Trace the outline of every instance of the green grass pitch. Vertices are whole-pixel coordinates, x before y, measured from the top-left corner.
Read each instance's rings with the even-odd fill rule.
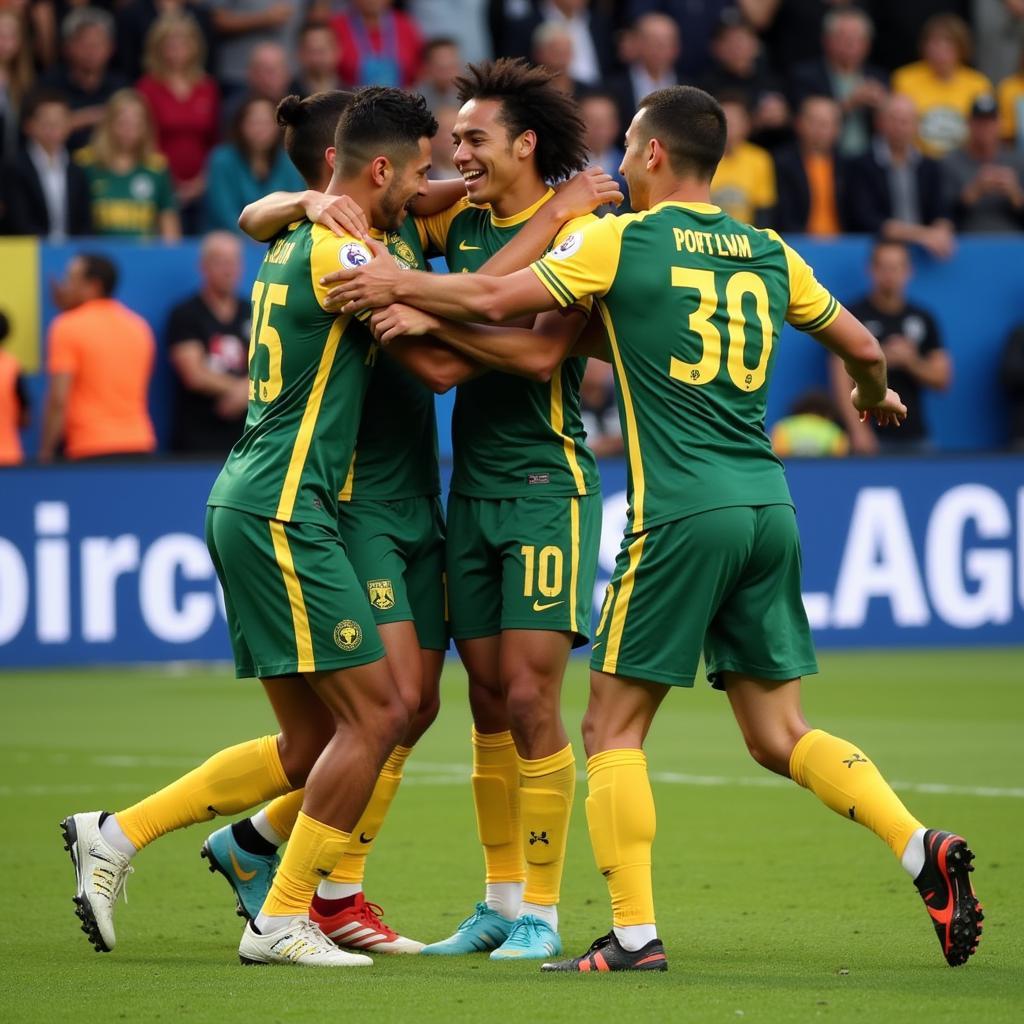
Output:
[[[72,914],[73,873],[56,826],[69,811],[125,806],[224,746],[274,728],[258,686],[229,679],[227,670],[84,670],[45,674],[8,672],[0,680],[0,810],[2,817],[0,916],[0,1019],[7,1021],[301,1021],[354,1019],[378,1022],[522,1021],[857,1021],[999,1022],[1024,1020],[1024,898],[1019,877],[1024,834],[1022,651],[824,655],[821,675],[804,686],[810,721],[864,745],[922,821],[965,833],[977,854],[976,885],[987,912],[981,951],[963,969],[948,969],[915,890],[883,844],[867,831],[821,808],[809,794],[762,771],[746,755],[723,697],[702,686],[669,696],[648,747],[658,809],[655,875],[660,930],[672,963],[667,975],[544,976],[534,964],[492,964],[483,956],[447,959],[378,957],[370,970],[330,972],[240,968],[235,955],[240,929],[225,882],[207,872],[197,853],[210,824],[171,835],[140,855],[117,916],[119,946],[109,956],[93,953]],[[406,780],[368,869],[367,896],[385,905],[387,921],[423,941],[447,936],[482,893],[482,872],[467,778],[469,722],[462,669],[453,662],[445,677],[442,717],[409,762]],[[610,925],[604,883],[595,870],[586,837],[582,782],[575,810],[562,902],[562,933],[568,952],[577,953]],[[564,686],[567,727],[576,736],[586,694],[586,664],[575,662]]]

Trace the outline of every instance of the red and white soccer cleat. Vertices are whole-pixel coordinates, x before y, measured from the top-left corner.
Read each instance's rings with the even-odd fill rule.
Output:
[[[380,906],[366,901],[362,893],[357,893],[352,905],[333,915],[325,916],[313,906],[310,910],[310,918],[322,931],[340,947],[372,953],[393,954],[418,954],[425,944],[400,935],[380,919],[383,911]]]

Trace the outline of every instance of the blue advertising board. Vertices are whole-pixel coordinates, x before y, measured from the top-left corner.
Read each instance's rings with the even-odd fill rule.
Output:
[[[229,656],[222,600],[202,535],[205,500],[218,467],[207,463],[154,463],[0,470],[0,488],[6,499],[0,507],[0,667],[223,659]],[[794,462],[787,468],[803,538],[805,602],[819,645],[835,647],[1024,645],[1024,456],[952,457]],[[605,510],[596,605],[614,563],[625,515],[625,465],[611,459],[602,464]]]

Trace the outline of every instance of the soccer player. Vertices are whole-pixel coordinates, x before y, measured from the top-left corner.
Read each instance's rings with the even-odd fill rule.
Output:
[[[332,875],[319,884],[310,918],[341,945],[374,953],[416,953],[422,946],[381,922],[377,905],[366,902],[362,889],[366,861],[401,782],[404,762],[438,713],[440,674],[448,641],[444,607],[444,522],[439,503],[439,472],[433,395],[480,373],[480,365],[444,346],[418,344],[393,345],[374,367],[349,476],[339,498],[339,530],[360,583],[365,588],[391,668],[412,720],[405,736],[388,758],[364,813],[353,830],[360,842],[350,844]],[[247,206],[239,222],[254,238],[269,239],[297,218],[318,219],[340,234],[345,222],[353,232],[364,232],[362,213],[348,198],[325,194],[338,158],[334,149],[334,128],[353,94],[334,90],[304,99],[288,98],[277,108],[287,152],[311,189],[303,194],[274,194]],[[291,833],[303,796],[297,792],[275,800],[256,815],[214,832],[204,844],[203,857],[231,883],[243,915],[252,918],[261,906],[277,863],[276,850]],[[561,188],[552,210],[561,220],[538,233],[521,232],[487,263],[488,272],[520,269],[542,253],[555,230],[574,213],[587,213],[617,189],[607,174],[588,172]],[[396,235],[369,234],[389,244],[397,268],[423,268],[425,232],[417,218],[409,217]],[[429,195],[417,198],[413,211],[447,209],[465,190],[461,181],[431,183]],[[539,359],[551,360],[551,345],[538,338],[534,345]]]
[[[76,908],[87,935],[100,952],[114,948],[113,908],[138,850],[169,831],[222,814],[233,814],[305,785],[302,806],[287,849],[261,910],[245,928],[238,954],[243,963],[275,963],[330,967],[369,965],[369,957],[342,951],[307,917],[318,882],[329,877],[344,852],[386,760],[406,732],[409,716],[385,656],[368,601],[338,534],[337,497],[349,472],[366,390],[378,351],[367,328],[356,318],[326,311],[320,279],[334,266],[354,266],[373,258],[363,242],[303,221],[281,231],[268,250],[253,288],[253,331],[250,346],[251,399],[246,429],[210,492],[206,538],[223,588],[237,676],[261,678],[282,731],[226,750],[161,791],[114,815],[99,812],[71,815],[62,824],[77,875]],[[379,231],[398,232],[410,201],[425,193],[431,138],[438,127],[421,99],[393,89],[368,89],[354,99],[337,128],[335,147],[340,154],[328,191],[351,196]]]
[[[595,460],[586,447],[579,407],[579,385],[585,360],[569,355],[589,316],[586,300],[536,320],[536,336],[549,339],[558,356],[537,378],[493,371],[457,387],[452,429],[454,465],[448,509],[447,574],[451,631],[467,671],[473,723],[473,795],[486,872],[485,898],[449,939],[425,947],[423,954],[448,955],[490,950],[493,959],[547,958],[560,952],[557,907],[575,780],[575,761],[560,715],[560,688],[570,650],[587,639],[600,528],[599,480]],[[445,251],[454,284],[472,277],[492,254],[544,212],[555,194],[549,184],[587,166],[584,127],[575,102],[553,86],[551,73],[516,59],[471,65],[457,84],[462,105],[455,127],[454,162],[466,183],[468,197],[445,213],[425,220],[431,240]],[[433,275],[410,274],[410,298]]]
[[[852,405],[882,425],[898,425],[907,410],[886,384],[885,356],[871,334],[816,281],[808,265],[772,231],[756,231],[709,204],[709,184],[725,146],[725,118],[717,102],[701,90],[678,86],[648,95],[630,126],[622,169],[636,214],[605,218],[574,234],[527,270],[501,279],[478,274],[458,283],[432,281],[429,290],[390,285],[389,296],[492,322],[572,304],[593,295],[610,341],[628,459],[630,504],[625,538],[605,600],[592,655],[591,697],[582,728],[588,759],[587,820],[598,866],[609,883],[614,927],[579,958],[543,965],[547,971],[666,970],[667,958],[656,931],[651,875],[655,814],[642,745],[658,708],[671,686],[692,686],[702,650],[711,684],[725,691],[749,750],[758,763],[808,789],[833,811],[874,831],[892,850],[919,889],[949,965],[963,964],[977,947],[983,917],[969,878],[973,854],[960,835],[926,828],[910,814],[866,755],[851,742],[807,726],[800,704],[801,677],[818,669],[801,597],[800,548],[791,496],[763,428],[767,388],[783,320],[803,330],[841,357],[854,383]],[[372,273],[346,273],[352,280],[335,290],[351,310],[379,300]]]

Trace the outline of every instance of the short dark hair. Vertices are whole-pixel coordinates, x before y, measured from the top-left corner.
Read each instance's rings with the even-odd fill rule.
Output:
[[[325,150],[334,145],[335,133],[341,117],[352,102],[353,92],[345,90],[332,90],[315,93],[303,99],[293,94],[282,99],[276,110],[277,123],[284,129],[284,147],[293,164],[309,186],[323,178]]]
[[[667,152],[671,168],[676,174],[710,180],[724,154],[727,129],[725,116],[721,106],[715,98],[703,90],[689,86],[672,86],[649,94],[638,105],[643,114],[637,123],[648,140],[656,137]]]
[[[876,236],[872,241],[869,259],[873,263],[878,253],[884,249],[891,248],[897,249],[903,253],[905,257],[909,260],[911,255],[909,246],[904,242],[895,238],[890,238],[883,236]]]
[[[107,298],[112,296],[117,286],[119,277],[117,267],[111,260],[104,256],[96,253],[83,252],[76,254],[75,258],[81,261],[84,277],[88,280],[99,284],[103,297]]]
[[[52,104],[61,106],[70,109],[68,97],[59,90],[51,88],[39,88],[30,93],[23,105],[22,114],[23,123],[34,117],[41,107]]]
[[[377,155],[415,148],[421,138],[433,138],[438,129],[438,123],[427,107],[425,99],[420,94],[411,94],[396,88],[374,86],[357,90],[337,125],[335,136],[335,146],[342,175],[347,176],[354,174],[369,160]]]
[[[522,58],[503,58],[468,65],[466,74],[454,80],[462,104],[474,99],[499,101],[501,105],[500,121],[504,124],[511,139],[529,130],[534,131],[537,137],[535,156],[538,173],[545,182],[560,181],[585,168],[589,161],[585,138],[585,126],[577,102],[552,83],[557,74],[548,69],[531,65]]]
[[[459,43],[454,37],[444,36],[440,36],[429,39],[423,48],[423,57],[424,61],[429,57],[432,52],[438,49],[452,47],[459,49]]]

